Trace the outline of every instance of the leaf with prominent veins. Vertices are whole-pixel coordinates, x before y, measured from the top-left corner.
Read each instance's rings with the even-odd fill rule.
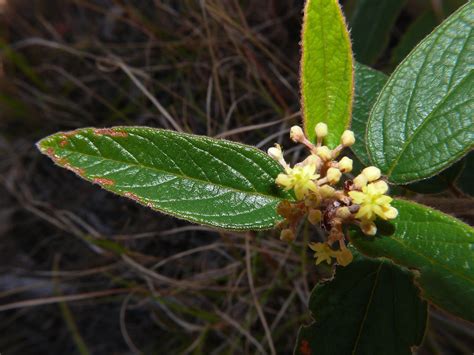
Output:
[[[275,178],[281,171],[281,167],[268,156],[256,148],[228,141],[144,127],[116,127],[105,129],[86,128],[64,133],[57,133],[42,140],[37,144],[40,150],[54,160],[57,164],[73,171],[83,178],[100,185],[107,190],[132,199],[151,208],[194,222],[227,229],[242,230],[271,228],[280,219],[276,212],[276,206],[284,199],[292,199],[290,195],[282,191],[275,184]]]
[[[338,267],[332,280],[318,284],[311,293],[309,304],[315,322],[300,329],[294,354],[300,355],[315,354],[320,355],[349,354],[357,355],[376,354],[393,355],[412,354],[411,347],[419,345],[423,338],[427,320],[427,303],[419,298],[420,291],[413,283],[413,274],[398,267],[389,261],[368,259],[355,252],[355,259],[348,267]]]
[[[305,7],[302,36],[301,85],[301,90],[304,124],[306,134],[312,141],[316,138],[314,128],[319,121],[327,124],[329,128],[329,134],[325,139],[325,143],[332,148],[338,145],[343,131],[350,126],[353,94],[353,62],[350,39],[338,0],[308,0]]]
[[[351,238],[351,242],[363,253],[372,257],[384,257],[392,260],[399,265],[412,269],[417,270],[417,281],[423,291],[422,296],[437,305],[460,317],[474,322],[474,229],[458,220],[443,213],[415,203],[402,200],[394,200],[393,205],[399,212],[399,216],[393,220],[394,233],[386,236],[380,235],[370,238],[360,233],[354,233]]]
[[[474,25],[474,2],[470,1],[451,16],[419,44],[399,66],[388,80],[372,110],[367,127],[367,146],[372,162],[381,169],[391,182],[403,184],[429,177],[444,169],[466,154],[474,146],[474,123],[472,113],[474,109],[474,100],[472,94],[474,86],[474,37],[472,33]]]

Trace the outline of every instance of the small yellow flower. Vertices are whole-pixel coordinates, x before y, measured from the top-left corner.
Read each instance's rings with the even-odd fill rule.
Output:
[[[314,257],[316,258],[316,262],[315,260],[316,265],[318,265],[322,262],[326,261],[328,263],[326,264],[331,264],[331,259],[334,254],[334,251],[330,248],[328,244],[324,243],[310,243],[308,247],[314,251],[315,251]]]
[[[314,180],[318,180],[320,174],[316,174],[316,164],[307,164],[305,165],[300,165],[293,168],[288,168],[286,174],[282,173],[277,176],[276,181],[277,184],[283,187],[287,190],[294,189],[295,194],[297,199],[300,200],[304,198],[310,190],[315,192],[317,190],[317,186]]]
[[[337,261],[339,265],[343,266],[347,266],[348,265],[352,262],[353,258],[353,256],[350,250],[346,248],[345,249],[333,252],[334,256],[335,256]]]
[[[378,216],[385,220],[394,218],[398,215],[398,211],[390,205],[392,198],[384,194],[387,190],[384,184],[371,183],[362,188],[362,192],[358,191],[350,191],[349,195],[352,199],[353,203],[360,205],[360,208],[355,217],[364,220],[373,221]]]

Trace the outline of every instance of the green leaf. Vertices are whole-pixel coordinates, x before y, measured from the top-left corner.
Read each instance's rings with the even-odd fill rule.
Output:
[[[381,53],[387,46],[391,30],[399,14],[407,0],[358,0],[352,14],[349,23],[353,40],[353,50],[356,60],[367,65],[373,64],[377,60]]]
[[[351,242],[363,253],[372,257],[386,257],[398,264],[408,268],[417,270],[417,281],[423,290],[422,296],[436,305],[460,317],[474,322],[474,229],[458,220],[440,212],[418,204],[402,200],[395,200],[392,205],[399,210],[399,216],[393,221],[394,231],[392,235],[369,237],[356,232],[351,238]]]
[[[391,64],[394,66],[398,65],[409,53],[417,44],[435,28],[438,24],[438,20],[436,16],[432,10],[426,12],[416,19],[409,27],[403,35],[400,41],[397,46],[393,50],[391,60]]]
[[[370,112],[380,92],[388,78],[385,74],[375,70],[356,62],[355,69],[355,94],[352,121],[352,129],[356,137],[356,141],[352,148],[354,152],[364,165],[369,166],[370,162],[367,151],[365,138],[367,123]]]
[[[315,136],[314,127],[319,122],[325,122],[329,128],[329,133],[325,140],[326,144],[332,148],[338,145],[343,131],[349,127],[350,123],[353,93],[353,62],[350,41],[344,18],[337,0],[308,0],[306,3],[303,23],[302,44],[301,83],[304,124],[307,136],[314,142]]]
[[[471,34],[474,23],[474,2],[469,2],[439,26],[433,33],[420,43],[400,65],[389,79],[375,104],[370,116],[367,129],[367,143],[370,158],[388,177],[391,182],[403,184],[429,177],[442,170],[459,159],[474,145],[474,126],[472,116],[474,105],[472,90],[474,83],[474,55],[474,38]]]
[[[272,228],[279,217],[276,213],[276,207],[282,199],[292,198],[278,189],[274,181],[281,169],[278,164],[258,149],[248,146],[227,141],[157,129],[142,127],[115,127],[104,129],[85,128],[65,133],[58,133],[41,140],[38,144],[39,149],[53,159],[55,163],[73,171],[85,179],[98,184],[107,190],[134,200],[153,209],[194,222],[227,229],[240,230]]]
[[[412,354],[410,347],[419,345],[423,339],[427,318],[427,304],[418,297],[419,291],[413,283],[413,275],[387,261],[373,260],[356,255],[353,262],[345,268],[338,267],[334,280],[317,285],[312,292],[310,299],[309,306],[315,320],[313,324],[300,328],[295,354],[312,355],[358,354],[362,355],[371,354],[397,355]]]

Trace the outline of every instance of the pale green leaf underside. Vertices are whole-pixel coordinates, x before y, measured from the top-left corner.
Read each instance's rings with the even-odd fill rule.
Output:
[[[421,287],[425,298],[450,312],[468,320],[474,321],[474,229],[454,218],[430,208],[414,203],[402,200],[394,200],[393,205],[399,210],[399,215],[393,222],[395,229],[394,234],[389,236],[378,236],[372,238],[359,234],[352,235],[351,242],[363,253],[373,257],[386,257],[403,266],[418,270],[419,274],[417,281]]]
[[[333,280],[317,285],[310,296],[310,309],[315,319],[314,323],[300,329],[295,354],[329,355],[342,354],[364,355],[369,354],[400,355],[412,353],[410,348],[421,343],[425,330],[427,318],[427,304],[419,298],[419,290],[413,283],[413,274],[399,268],[388,261],[372,260],[356,255],[353,262],[345,268],[339,267]]]
[[[393,183],[406,183],[429,177],[442,170],[463,156],[474,144],[474,123],[472,114],[474,107],[474,100],[472,95],[474,80],[474,39],[472,32],[474,21],[474,2],[469,2],[450,17],[430,35],[419,44],[399,66],[385,85],[372,111],[367,128],[367,141],[369,154],[372,160],[388,177]]]
[[[85,128],[65,133],[58,133],[41,140],[38,145],[41,151],[51,157],[57,164],[73,171],[85,179],[99,184],[106,190],[125,196],[154,209],[194,222],[227,229],[241,230],[271,228],[279,218],[275,210],[281,199],[290,197],[275,186],[274,180],[281,170],[279,165],[258,149],[237,143],[170,131],[143,127],[115,127],[108,129]]]
[[[367,123],[370,112],[380,92],[388,78],[385,74],[375,70],[356,62],[355,69],[355,93],[352,120],[352,129],[356,137],[356,141],[352,148],[353,151],[365,166],[370,165],[370,161],[368,156],[365,139]]]
[[[309,0],[306,2],[302,35],[301,89],[305,132],[311,140],[315,139],[314,127],[319,122],[325,122],[329,128],[329,134],[324,142],[332,148],[339,144],[341,134],[350,124],[353,92],[353,63],[350,40],[341,10],[337,0]]]

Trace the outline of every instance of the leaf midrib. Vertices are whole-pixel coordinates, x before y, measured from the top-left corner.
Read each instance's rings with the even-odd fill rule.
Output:
[[[353,348],[352,355],[355,355],[361,336],[363,327],[364,327],[368,314],[374,295],[376,287],[378,282],[381,269],[384,264],[382,261],[377,269],[371,292],[364,314],[363,318],[360,324],[358,334],[355,342]]]
[[[145,165],[140,165],[135,163],[125,162],[119,160],[101,156],[99,156],[70,149],[60,147],[57,145],[59,151],[63,151],[75,153],[80,154],[98,159],[106,160],[126,165],[134,166],[143,169],[147,169],[155,171],[160,173],[164,173],[175,176],[179,178],[191,180],[196,181],[200,183],[206,183],[240,193],[246,193],[266,197],[275,200],[283,200],[285,199],[275,196],[266,194],[256,191],[251,191],[239,190],[233,187],[228,186],[209,181],[197,179],[197,178],[187,176],[173,172],[169,172],[165,170]]]

